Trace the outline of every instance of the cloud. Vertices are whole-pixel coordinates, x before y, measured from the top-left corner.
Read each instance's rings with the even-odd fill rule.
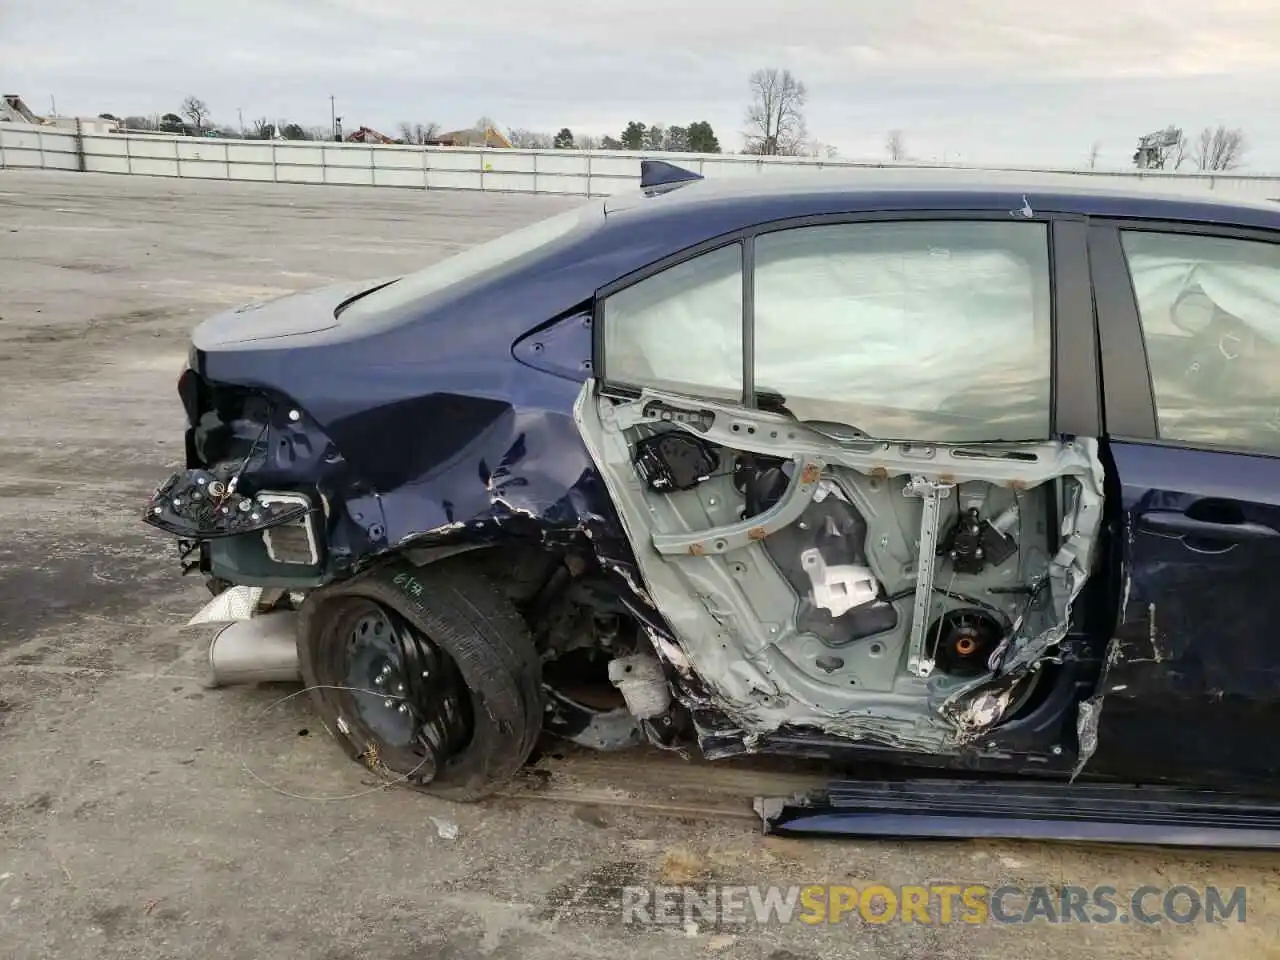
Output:
[[[833,3],[828,0],[794,0],[778,5],[745,4],[738,0],[600,0],[588,6],[576,0],[542,0],[536,3],[422,4],[407,0],[329,0],[330,9],[358,12],[378,23],[474,35],[491,32],[498,23],[503,30],[539,40],[605,46],[616,54],[678,47],[703,54],[742,51],[756,56],[785,48],[799,57],[811,57],[855,69],[938,72],[975,69],[1019,76],[1097,76],[1219,72],[1226,64],[1236,70],[1275,69],[1274,39],[1280,36],[1280,6],[1269,0],[1221,0],[1209,6],[1198,0],[1129,0],[1081,0],[1061,7],[1032,0],[897,0],[893,3]]]
[[[392,130],[399,120],[435,120],[454,128],[487,113],[509,126],[616,133],[630,119],[671,123],[710,119],[727,147],[739,144],[750,70],[762,65],[788,66],[809,85],[809,131],[848,154],[882,156],[885,132],[900,127],[916,155],[993,162],[1079,163],[1095,139],[1103,141],[1103,163],[1127,164],[1137,134],[1175,122],[1190,129],[1223,120],[1250,133],[1252,168],[1280,168],[1280,69],[1273,42],[1280,34],[1280,4],[1272,0],[1127,0],[1083,0],[1051,6],[1038,0],[900,0],[860,3],[802,0],[767,5],[731,0],[489,0],[483,3],[425,3],[413,0],[139,0],[108,8],[82,0],[0,0],[0,63],[4,85],[42,107],[53,94],[63,112],[163,113],[191,92],[209,101],[218,120],[264,115],[327,124],[330,93],[348,122]]]

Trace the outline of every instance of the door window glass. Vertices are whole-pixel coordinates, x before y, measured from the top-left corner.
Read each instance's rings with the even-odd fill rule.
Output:
[[[742,245],[734,243],[680,263],[609,296],[603,303],[604,377],[611,383],[637,387],[648,387],[719,398],[740,399],[743,387],[742,294]]]
[[[1123,231],[1122,238],[1135,293],[1146,346],[1160,438],[1189,443],[1280,453],[1280,244],[1183,233]]]
[[[1046,224],[962,221],[843,223],[765,233],[755,240],[754,375],[756,390],[774,393],[798,419],[851,427],[878,438],[965,442],[1044,439],[1050,432],[1051,300]]]

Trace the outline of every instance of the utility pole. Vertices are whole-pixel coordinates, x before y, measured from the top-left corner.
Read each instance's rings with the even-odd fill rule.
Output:
[[[57,117],[56,102],[54,97],[51,93],[50,97],[51,105],[51,116]]]
[[[337,128],[336,121],[335,96],[331,94],[329,98],[331,103],[331,136],[336,139]]]
[[[243,139],[245,131],[244,129],[242,113],[242,108],[237,107],[237,111],[239,131],[241,139]]]

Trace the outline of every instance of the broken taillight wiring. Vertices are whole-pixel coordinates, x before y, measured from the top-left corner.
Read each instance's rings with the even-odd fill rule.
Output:
[[[263,425],[258,434],[250,445],[249,449],[240,465],[229,480],[223,493],[215,505],[215,509],[220,509],[224,504],[236,491],[238,483],[248,466],[259,445],[269,430],[271,418],[274,411],[274,406],[269,406]]]

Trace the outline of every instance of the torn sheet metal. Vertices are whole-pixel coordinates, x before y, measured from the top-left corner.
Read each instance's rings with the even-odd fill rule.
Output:
[[[251,619],[258,611],[265,588],[245,586],[233,586],[220,593],[207,602],[188,622],[189,627],[208,623],[241,621]]]
[[[569,415],[557,412],[555,403],[524,408],[482,397],[434,393],[321,423],[286,398],[258,389],[200,386],[210,407],[188,434],[189,459],[227,464],[236,474],[240,491],[251,498],[257,491],[313,489],[324,552],[315,566],[283,571],[299,578],[298,586],[314,586],[348,575],[397,550],[431,558],[493,544],[517,542],[597,556],[603,568],[620,577],[619,589],[642,610],[642,620],[661,632],[665,626],[648,600],[614,509]],[[244,561],[252,537],[230,537],[224,542],[202,544],[207,571],[238,583],[277,584],[280,567]],[[576,394],[577,384],[562,384],[555,388]],[[257,559],[268,559],[265,542]]]
[[[1079,439],[1074,442],[1086,453],[1093,469],[1075,475],[1069,487],[1068,508],[1061,523],[1062,544],[1049,564],[1044,582],[1035,589],[1047,591],[1050,601],[1050,611],[1034,618],[1024,616],[1014,626],[1012,633],[992,658],[991,668],[996,675],[995,680],[981,680],[953,694],[943,706],[942,713],[955,727],[962,743],[982,734],[1004,715],[1017,691],[1017,682],[1054,654],[1070,628],[1073,605],[1088,579],[1103,518],[1104,469],[1098,455],[1096,439]]]

